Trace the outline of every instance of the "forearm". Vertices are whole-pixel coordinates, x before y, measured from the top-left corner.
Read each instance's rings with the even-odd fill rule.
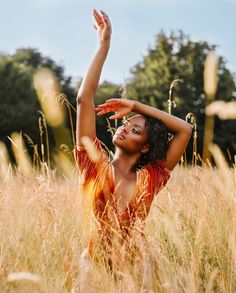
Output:
[[[91,102],[96,92],[101,74],[104,63],[108,54],[110,45],[110,41],[105,41],[100,43],[87,72],[84,77],[81,85],[78,92],[77,97],[80,101],[81,102]]]
[[[141,103],[135,100],[133,112],[140,114],[146,115],[162,120],[162,121],[170,132],[173,134],[177,134],[183,132],[191,132],[192,130],[192,125],[179,118],[169,114],[165,112],[147,105]]]

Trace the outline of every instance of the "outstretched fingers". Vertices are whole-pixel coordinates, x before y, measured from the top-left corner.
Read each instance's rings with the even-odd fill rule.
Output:
[[[101,116],[109,112],[110,112],[112,111],[98,109],[95,109],[97,113],[98,116]]]
[[[95,108],[95,112],[96,110],[98,116],[100,116],[110,112],[115,112],[119,109],[118,104],[116,100],[111,99],[109,100],[108,100],[104,103],[99,105]],[[110,119],[114,119],[120,118],[122,117],[118,117],[116,118],[116,115],[114,115],[110,117]]]
[[[109,117],[110,120],[121,119],[123,117],[125,117],[119,113],[117,113]]]
[[[111,27],[111,24],[108,16],[104,11],[100,10],[100,14],[95,8],[93,11],[93,16],[95,20],[98,27],[101,26],[105,25],[109,27]]]
[[[103,18],[96,9],[93,9],[93,15],[95,19],[98,23],[101,23],[103,20]]]
[[[107,106],[112,107],[119,105],[120,103],[121,102],[117,99],[118,100],[114,99],[108,99],[110,100],[106,100],[105,103],[98,105],[98,107],[109,107]]]
[[[113,108],[101,105],[100,105],[96,107],[95,110],[96,111],[98,116],[103,115],[110,112],[115,112],[115,108],[114,110]]]
[[[95,108],[95,112],[96,111],[98,116],[101,116],[111,112],[115,112],[116,113],[112,115],[108,118],[112,120],[116,119],[119,119],[125,116],[125,113],[123,113],[120,111],[118,112],[111,108],[105,107],[107,108],[103,108],[99,107],[100,108]]]
[[[102,16],[98,13],[96,9],[94,9],[93,12],[93,16],[96,22],[97,26],[100,26],[104,24],[104,21],[103,16]]]
[[[111,24],[108,16],[104,11],[100,10],[100,11],[102,15],[103,20],[106,25],[106,26],[111,27]]]
[[[122,102],[120,100],[122,99],[118,98],[112,98],[107,100],[106,99],[106,103],[117,103],[115,104]]]

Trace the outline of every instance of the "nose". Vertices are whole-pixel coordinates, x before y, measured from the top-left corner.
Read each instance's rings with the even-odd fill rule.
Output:
[[[123,132],[124,131],[127,135],[128,131],[128,126],[124,125],[123,124],[121,128]]]

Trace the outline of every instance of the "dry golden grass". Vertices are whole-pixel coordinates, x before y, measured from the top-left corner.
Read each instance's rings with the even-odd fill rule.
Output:
[[[74,171],[70,150],[66,146],[55,155],[58,172],[50,167],[49,148],[46,121],[52,126],[59,121],[64,126],[64,112],[56,101],[57,83],[49,71],[43,69],[37,73],[34,80],[44,113],[40,121],[41,152],[38,152],[38,146],[31,142],[35,152],[32,165],[28,158],[21,137],[16,135],[11,139],[18,168],[10,166],[5,146],[0,141],[0,288],[0,292],[70,292],[73,284],[81,273],[79,266],[80,255],[87,244],[91,232],[90,213],[84,214],[85,205],[79,190],[78,179]],[[195,119],[192,114],[187,116],[195,125],[194,132],[192,168],[184,168],[184,162],[174,170],[168,184],[155,199],[145,229],[151,257],[150,264],[152,279],[150,286],[153,290],[148,292],[186,293],[199,292],[236,292],[236,169],[229,169],[217,146],[206,144],[214,157],[218,169],[210,167],[197,167],[197,136]],[[141,288],[143,264],[139,262],[128,263],[114,276],[102,265],[92,265],[87,292],[122,292],[131,293],[142,292]],[[171,98],[175,80],[171,86],[169,94],[169,113],[174,102]],[[45,161],[43,134],[44,130],[46,138],[46,149],[47,157]],[[69,108],[66,98],[61,97],[61,101]],[[73,146],[75,140],[72,126],[72,136]],[[58,173],[63,173],[63,177],[57,177]],[[86,202],[86,196],[91,199],[89,195],[83,195]],[[216,85],[215,78],[212,85]],[[214,73],[211,69],[209,75]],[[70,113],[70,123],[72,118]]]
[[[154,202],[146,224],[146,233],[152,257],[151,265],[153,277],[153,292],[236,292],[236,212],[235,175],[233,170],[227,170],[227,187],[220,169],[194,167],[188,169],[178,166],[174,171],[168,184],[157,197]],[[79,272],[79,259],[82,249],[86,246],[88,238],[90,232],[81,219],[81,201],[78,183],[76,176],[72,179],[68,180],[55,179],[53,173],[46,178],[41,175],[33,176],[29,179],[20,174],[16,177],[9,176],[1,178],[0,187],[0,292],[69,292],[73,283]],[[134,264],[133,268],[127,263],[126,269],[120,278],[116,279],[103,267],[93,267],[91,278],[90,292],[140,292],[141,264]],[[9,281],[9,274],[19,272],[31,272],[33,280],[25,278]]]

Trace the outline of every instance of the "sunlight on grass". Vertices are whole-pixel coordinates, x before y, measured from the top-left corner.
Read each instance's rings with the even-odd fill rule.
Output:
[[[59,94],[58,83],[50,70],[41,69],[34,75],[34,83],[43,111],[39,120],[40,146],[35,145],[30,137],[26,137],[29,143],[34,149],[33,160],[31,161],[20,134],[14,133],[9,137],[16,162],[14,168],[10,162],[8,152],[4,144],[0,141],[0,233],[5,236],[0,238],[0,292],[70,292],[78,279],[90,268],[90,273],[84,283],[87,292],[125,292],[135,293],[140,291],[143,274],[143,267],[139,259],[146,259],[144,255],[136,255],[138,251],[131,251],[132,256],[116,268],[116,274],[112,274],[103,256],[105,252],[97,251],[98,261],[92,263],[80,262],[81,254],[88,245],[88,241],[94,230],[92,183],[88,184],[85,194],[81,194],[81,184],[73,158],[70,139],[65,124],[65,114],[63,104],[70,110],[71,106],[64,95]],[[207,136],[206,142],[207,152],[214,157],[216,168],[211,163],[198,166],[202,160],[197,151],[197,124],[193,113],[187,113],[186,118],[194,127],[193,142],[192,167],[187,167],[186,153],[182,159],[180,165],[175,168],[167,185],[154,200],[145,228],[150,257],[146,264],[149,268],[152,292],[188,293],[197,292],[236,292],[236,162],[232,162],[233,168],[229,167],[219,147],[211,143],[214,129],[206,123],[205,129]],[[215,74],[217,65],[215,56],[210,55],[205,73],[205,90],[211,102],[215,94],[217,82]],[[47,127],[46,122],[52,127],[58,149],[53,155],[53,164],[51,164]],[[83,143],[91,160],[95,163],[100,159],[93,142],[84,136]],[[171,84],[169,95],[169,113],[175,104],[171,93],[178,79]],[[212,103],[207,110],[209,115],[220,115],[221,107],[215,108]],[[75,145],[72,115],[69,111],[69,119],[71,127],[71,142]],[[227,117],[235,117],[235,104],[232,104]],[[66,138],[66,143],[62,143],[62,139]]]
[[[234,292],[236,288],[236,273],[235,269],[236,261],[236,210],[234,172],[227,167],[227,187],[220,169],[193,167],[187,169],[179,166],[175,170],[168,185],[156,198],[146,225],[146,233],[152,258],[151,265],[155,292]],[[27,178],[22,176],[17,176],[7,184],[1,181],[0,224],[1,237],[0,244],[1,249],[0,268],[0,292],[16,289],[20,292],[25,292],[25,282],[9,282],[9,275],[13,273],[28,272],[40,277],[40,281],[35,285],[29,284],[27,288],[34,286],[34,292],[68,292],[79,273],[79,260],[82,250],[86,246],[90,231],[88,225],[81,221],[81,207],[78,181],[76,175],[70,180],[62,180],[43,177]],[[98,292],[138,292],[142,268],[135,264],[127,263],[124,271],[120,271],[119,278],[113,278],[106,268],[99,265],[94,265],[90,278],[90,286],[94,286]]]

